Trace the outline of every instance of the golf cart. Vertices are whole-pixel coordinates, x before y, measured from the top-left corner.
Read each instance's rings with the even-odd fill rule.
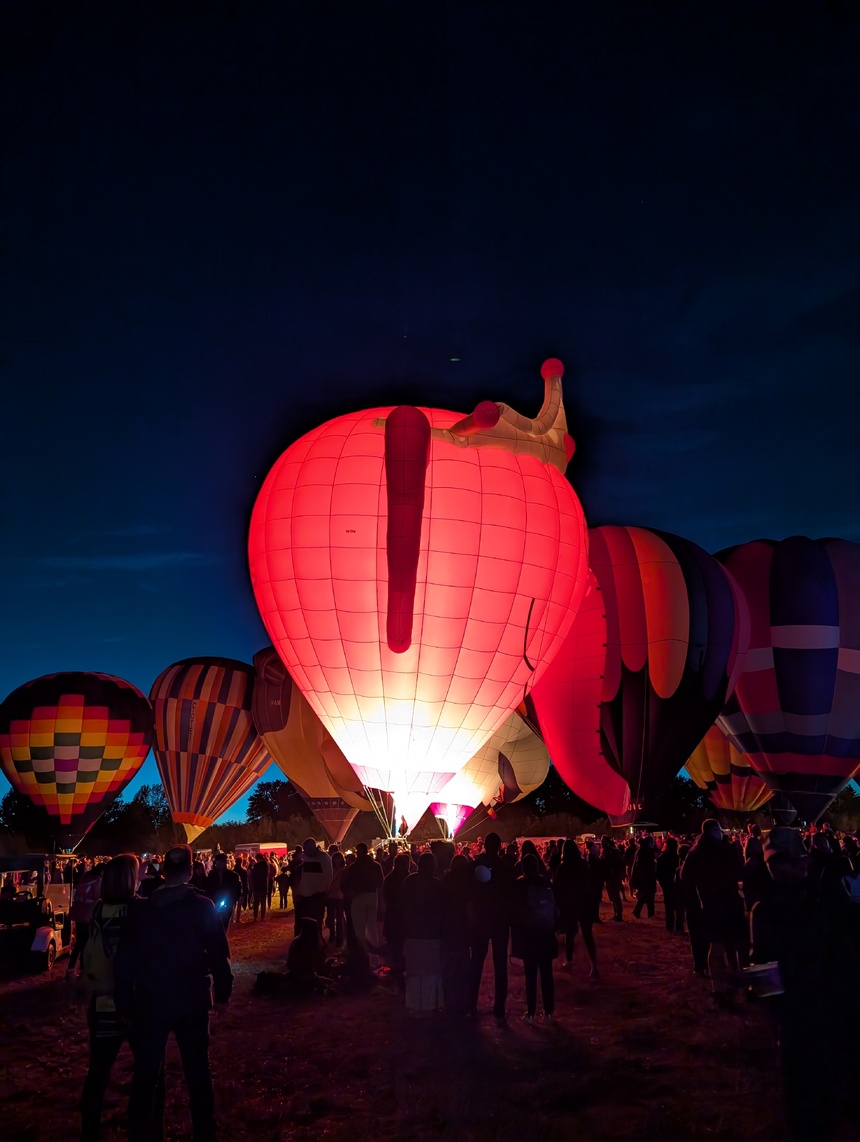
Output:
[[[52,967],[57,957],[71,951],[75,941],[75,927],[70,915],[72,885],[65,883],[49,883],[47,873],[50,857],[38,853],[14,856],[0,856],[0,957],[4,961],[28,962],[35,969],[45,971]]]

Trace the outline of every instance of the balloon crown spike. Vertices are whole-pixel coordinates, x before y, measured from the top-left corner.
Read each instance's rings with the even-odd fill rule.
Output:
[[[542,363],[541,372],[545,385],[543,406],[534,420],[523,416],[503,402],[481,401],[472,413],[448,428],[430,428],[431,439],[445,441],[459,447],[496,448],[518,455],[533,455],[543,463],[555,466],[563,475],[575,449],[575,444],[567,429],[562,393],[563,364],[559,359],[551,358]],[[387,418],[374,418],[373,427],[384,428]]]

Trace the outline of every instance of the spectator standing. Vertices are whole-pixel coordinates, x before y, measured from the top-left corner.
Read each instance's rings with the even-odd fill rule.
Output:
[[[225,932],[228,931],[235,907],[241,895],[241,882],[239,876],[228,868],[228,859],[226,853],[219,851],[213,856],[213,866],[205,880],[205,893],[215,906]]]
[[[223,1004],[229,1000],[233,982],[227,938],[212,902],[191,886],[192,854],[188,845],[175,846],[165,854],[165,884],[155,891],[144,906],[131,910],[115,956],[116,999],[118,1011],[127,1018],[135,1060],[129,1108],[129,1137],[132,1142],[160,1142],[163,1136],[163,1077],[166,1043],[171,1032],[176,1037],[188,1089],[195,1142],[216,1142],[215,1102],[209,1062],[209,1025],[212,1002]]]
[[[513,878],[509,867],[501,858],[501,839],[497,833],[489,832],[484,841],[484,852],[477,857],[474,870],[475,886],[470,971],[469,1014],[476,1015],[484,965],[488,951],[492,947],[494,982],[493,1014],[498,1021],[504,1021],[508,987],[508,946],[510,934],[510,915]]]
[[[258,916],[261,921],[265,921],[268,895],[268,888],[269,866],[265,856],[261,853],[257,853],[254,863],[251,867],[249,874],[253,914],[253,920],[257,922]]]
[[[302,917],[309,916],[317,922],[318,932],[322,933],[326,899],[332,881],[333,873],[331,857],[319,847],[313,838],[308,838],[303,843],[303,859],[301,876],[293,891],[295,914],[296,934],[300,930]]]

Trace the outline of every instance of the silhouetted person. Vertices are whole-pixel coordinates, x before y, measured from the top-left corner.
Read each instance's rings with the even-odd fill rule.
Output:
[[[592,966],[591,977],[595,979],[599,977],[596,949],[592,928],[593,911],[590,896],[590,877],[587,863],[575,841],[566,839],[562,848],[561,860],[552,879],[552,884],[558,911],[558,930],[565,938],[565,957],[564,966],[569,969],[572,962],[576,934],[581,931],[584,944]]]
[[[419,858],[417,872],[408,876],[404,882],[402,891],[405,935],[404,953],[406,968],[406,980],[405,997],[407,1010],[417,1013],[438,1010],[442,1004],[441,957],[442,913],[442,885],[436,874],[436,860],[432,852],[423,852]]]
[[[163,1076],[165,1051],[169,1034],[175,1034],[189,1093],[194,1142],[214,1142],[217,1138],[214,1095],[209,1064],[209,1021],[212,1002],[225,1004],[230,996],[233,982],[226,934],[212,902],[191,886],[192,854],[187,844],[169,849],[164,858],[165,884],[156,890],[145,904],[131,910],[115,956],[116,1001],[119,1012],[127,1018],[135,1062],[129,1108],[129,1138],[134,1142],[160,1142],[163,1136]]]
[[[662,851],[657,858],[655,870],[657,880],[662,892],[665,914],[665,926],[668,931],[673,932],[677,930],[676,915],[675,875],[679,867],[678,848],[678,841],[673,837],[667,837],[664,842]]]
[[[552,964],[558,953],[558,945],[556,936],[557,906],[555,897],[547,877],[541,873],[539,861],[535,853],[526,853],[522,858],[523,873],[513,886],[512,955],[523,960],[527,1008],[524,1018],[531,1023],[536,1013],[537,995],[537,981],[539,975],[545,1016],[548,1021],[553,1018],[555,997]],[[580,858],[587,876],[587,869],[580,853]]]
[[[241,882],[238,874],[228,868],[226,853],[218,851],[213,858],[213,866],[205,880],[205,893],[215,906],[225,932],[229,929],[235,907],[241,895]]]
[[[139,861],[133,854],[123,854],[107,862],[101,880],[101,895],[94,907],[90,923],[92,939],[82,953],[82,975],[89,994],[87,1017],[89,1036],[89,1063],[80,1101],[81,1121],[81,1142],[97,1142],[101,1135],[101,1117],[105,1094],[113,1067],[122,1045],[127,1040],[127,1028],[117,1013],[115,998],[114,960],[121,935],[128,921],[128,911],[136,892]]]
[[[265,920],[268,897],[268,888],[269,866],[266,857],[258,852],[249,872],[249,880],[254,921]]]
[[[493,1013],[497,1020],[504,1020],[508,986],[508,945],[510,933],[510,915],[513,878],[510,868],[500,857],[501,841],[497,833],[489,832],[484,841],[484,852],[477,857],[474,870],[473,923],[471,946],[471,971],[469,1001],[469,1013],[477,1014],[478,1000],[485,959],[491,944],[494,974],[494,990]]]
[[[795,1142],[814,1142],[856,1137],[858,1117],[857,1086],[860,1059],[860,910],[839,882],[810,879],[811,860],[796,829],[773,827],[764,842],[764,857],[774,886],[751,910],[752,959],[758,963],[777,962],[779,973],[776,991],[783,990],[768,1000],[777,1024],[788,1123]]]
[[[701,833],[692,846],[682,868],[682,882],[689,897],[697,896],[701,907],[701,938],[708,941],[708,965],[715,1001],[719,1006],[728,1001],[734,989],[733,975],[748,958],[748,939],[743,902],[738,889],[743,867],[743,857],[738,847],[725,840],[719,823],[713,818],[703,822]],[[693,900],[687,899],[688,918]]]
[[[656,874],[656,847],[653,837],[648,833],[641,837],[633,861],[629,877],[630,888],[636,895],[636,902],[633,909],[633,916],[638,919],[644,909],[650,919],[654,916],[657,881]]]

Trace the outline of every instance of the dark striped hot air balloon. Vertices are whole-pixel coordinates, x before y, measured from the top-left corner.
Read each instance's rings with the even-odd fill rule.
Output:
[[[685,767],[689,775],[699,788],[706,789],[714,806],[719,809],[734,812],[751,813],[762,807],[773,795],[766,782],[753,771],[746,756],[735,749],[720,727],[715,725],[708,732],[690,756]]]
[[[333,842],[340,843],[359,810],[371,810],[371,805],[358,778],[326,728],[315,714],[272,647],[267,647],[253,656],[256,673],[252,703],[254,721],[271,756],[296,788]]]
[[[162,672],[153,684],[150,696],[155,714],[155,756],[174,822],[182,826],[189,843],[248,792],[272,761],[253,721],[251,709],[255,670],[250,664],[225,658],[204,657],[179,661]]]
[[[860,544],[842,540],[793,537],[781,541],[758,540],[721,552],[719,558],[740,586],[749,608],[751,628],[750,649],[735,692],[737,708],[725,710],[718,721],[730,739],[774,790],[783,791],[803,819],[815,822],[860,767]]]
[[[140,768],[149,752],[153,735],[153,714],[148,700],[134,685],[114,676],[92,672],[68,672],[43,676],[18,688],[0,705],[0,765],[14,788],[45,809],[55,823],[55,838],[62,847],[74,847]]]
[[[663,789],[676,774],[724,706],[742,662],[748,634],[745,611],[738,592],[715,558],[687,539],[637,527],[610,526],[591,529],[589,562],[600,595],[592,598],[591,627],[574,629],[564,647],[531,694],[550,754],[563,777],[579,795],[592,799],[605,787],[604,802],[619,795],[619,787],[594,776],[595,756],[601,757],[630,788],[625,812],[609,811],[618,824],[655,818]],[[606,632],[604,666],[600,666],[601,603]],[[587,699],[576,681],[585,677],[592,679]]]

